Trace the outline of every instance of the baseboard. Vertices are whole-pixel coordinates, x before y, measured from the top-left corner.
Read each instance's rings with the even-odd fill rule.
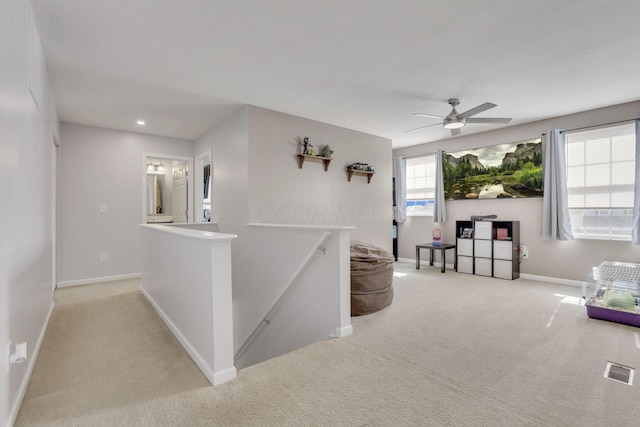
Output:
[[[352,324],[344,327],[337,327],[336,330],[335,337],[345,337],[353,334],[353,328]]]
[[[213,386],[219,385],[236,378],[237,374],[237,370],[235,366],[222,370],[213,374]]]
[[[6,426],[12,426],[14,425],[28,386],[37,359],[54,309],[55,303],[52,301],[48,312],[36,344],[28,359],[28,364],[26,374],[25,374],[21,383],[17,398],[9,414],[9,419]]]
[[[107,282],[140,278],[142,273],[130,273],[132,274],[117,275],[111,276],[99,277],[67,281],[57,282],[57,288],[61,288],[81,285],[85,285],[98,283]]]
[[[401,258],[399,257],[397,260],[397,262],[404,262],[411,263],[415,263],[415,259]]]
[[[578,281],[574,280],[558,278],[528,274],[524,274],[520,273],[520,278],[538,281],[565,285],[581,287],[583,283],[582,281]]]
[[[204,374],[211,384],[218,385],[235,378],[237,374],[235,366],[216,372],[213,370],[205,360],[169,318],[166,314],[144,288],[140,288],[142,293],[152,306],[183,347],[187,352],[194,362]]]

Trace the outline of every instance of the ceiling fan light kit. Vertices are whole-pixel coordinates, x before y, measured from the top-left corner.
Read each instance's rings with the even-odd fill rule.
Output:
[[[459,98],[450,98],[447,102],[452,107],[452,111],[445,117],[424,113],[413,113],[413,115],[417,116],[441,119],[443,127],[450,130],[453,136],[460,134],[460,129],[468,123],[484,123],[505,124],[510,122],[512,118],[469,118],[472,116],[480,113],[497,106],[498,105],[488,102],[475,107],[462,113],[457,112],[456,107],[460,102]],[[439,123],[428,125],[406,131],[407,132],[412,132],[440,124]]]

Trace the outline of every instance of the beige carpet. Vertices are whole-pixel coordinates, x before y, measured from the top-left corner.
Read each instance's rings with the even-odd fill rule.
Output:
[[[218,387],[210,386],[133,285],[107,296],[99,295],[113,284],[92,285],[96,294],[84,289],[64,289],[56,293],[57,306],[16,424],[20,426],[607,426],[640,426],[640,378],[633,387],[602,377],[607,360],[640,368],[640,329],[588,318],[578,300],[580,289],[525,280],[508,281],[454,273],[427,266],[416,272],[412,264],[396,263],[396,271],[407,275],[396,279],[394,302],[381,312],[353,319],[354,336],[340,339],[329,339],[281,357],[241,370],[237,379]]]

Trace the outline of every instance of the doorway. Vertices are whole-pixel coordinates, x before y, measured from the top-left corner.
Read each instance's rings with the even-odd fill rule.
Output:
[[[194,222],[192,186],[190,184],[190,173],[193,169],[193,159],[188,157],[149,153],[143,153],[143,196],[142,201],[143,223],[187,223]]]

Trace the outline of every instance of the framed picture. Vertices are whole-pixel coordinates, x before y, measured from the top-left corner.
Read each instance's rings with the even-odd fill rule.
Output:
[[[464,228],[460,237],[463,238],[472,238],[473,233],[473,229],[471,228]]]
[[[442,161],[443,169],[443,183],[446,200],[469,200],[538,197],[542,197],[543,193],[542,170],[542,150],[541,137],[530,140],[508,143],[450,153],[443,153]]]

